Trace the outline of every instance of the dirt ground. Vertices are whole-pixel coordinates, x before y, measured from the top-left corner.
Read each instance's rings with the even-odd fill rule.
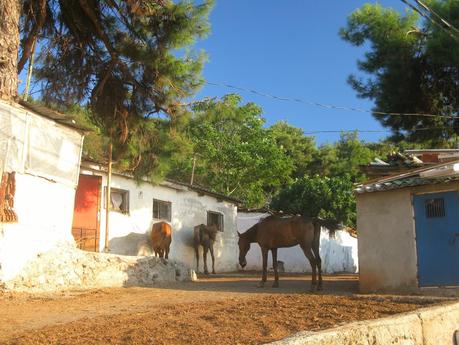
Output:
[[[324,284],[324,291],[316,294],[309,293],[310,277],[295,275],[282,278],[280,288],[257,288],[258,275],[234,275],[203,278],[197,282],[176,284],[145,288],[139,287],[92,290],[84,292],[69,292],[51,295],[33,295],[4,293],[0,298],[0,344],[70,344],[74,345],[93,344],[259,344],[279,339],[303,330],[315,330],[328,328],[351,321],[373,319],[416,309],[428,302],[418,299],[406,300],[387,297],[371,298],[355,295],[357,288],[357,277],[353,275],[326,276]]]

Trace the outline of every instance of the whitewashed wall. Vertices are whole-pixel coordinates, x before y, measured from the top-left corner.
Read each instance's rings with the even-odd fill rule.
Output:
[[[18,217],[18,223],[12,224],[0,224],[0,280],[9,280],[19,273],[29,260],[35,257],[39,253],[45,252],[51,249],[62,241],[75,243],[71,234],[75,191],[73,187],[25,174],[16,174],[15,210]]]
[[[327,231],[321,231],[320,252],[322,260],[322,269],[325,273],[348,272],[354,273],[358,271],[358,264],[357,239],[351,236],[346,231],[337,231],[334,238],[330,238]],[[278,251],[278,261],[284,262],[284,267],[286,272],[310,272],[311,268],[309,263],[304,254],[299,246],[288,248],[280,248]],[[238,212],[237,221],[239,232],[244,232],[253,225],[269,214],[262,213],[248,213]],[[245,269],[250,270],[261,270],[262,266],[262,260],[260,247],[256,244],[252,244],[247,256],[247,265]],[[270,253],[268,263],[268,267],[272,267],[272,259]]]
[[[153,218],[153,198],[173,203],[171,209],[172,242],[169,257],[185,264],[192,268],[196,266],[195,256],[193,246],[193,230],[194,226],[207,222],[207,211],[213,211],[222,213],[224,218],[224,231],[218,233],[214,248],[216,257],[215,268],[217,272],[225,272],[237,270],[237,258],[238,252],[236,226],[237,207],[233,204],[225,201],[218,202],[216,198],[209,196],[201,196],[185,187],[178,186],[179,189],[145,183],[137,184],[133,179],[113,174],[112,178],[111,187],[128,190],[130,195],[129,206],[130,210],[129,215],[116,212],[110,212],[109,245],[111,253],[125,255],[135,255],[142,254],[142,247],[146,244],[150,244],[149,234],[151,230],[152,224],[161,221]],[[102,206],[101,213],[100,251],[103,251],[105,235],[105,210]],[[202,248],[200,248],[200,267],[198,271],[202,272]],[[209,272],[211,269],[211,257],[209,252],[208,261]],[[106,177],[103,175],[102,186],[106,185]],[[90,172],[82,169],[82,174]]]
[[[14,208],[19,222],[12,224],[0,224],[0,282],[14,278],[24,267],[29,260],[63,242],[74,243],[71,233],[75,192],[77,182],[83,135],[78,131],[36,114],[17,104],[12,104],[0,101],[0,172],[15,172],[16,182],[16,190],[14,200]]]

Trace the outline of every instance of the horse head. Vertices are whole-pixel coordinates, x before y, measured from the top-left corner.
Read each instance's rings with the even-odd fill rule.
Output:
[[[250,248],[250,242],[245,233],[241,235],[238,231],[239,241],[238,240],[239,251],[239,263],[243,269],[247,264],[246,257],[246,255]]]

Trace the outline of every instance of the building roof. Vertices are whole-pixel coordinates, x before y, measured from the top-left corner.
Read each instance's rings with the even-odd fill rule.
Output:
[[[77,130],[81,132],[91,132],[92,130],[91,128],[77,124],[77,123],[72,116],[66,115],[46,107],[38,104],[34,104],[23,100],[19,100],[19,104],[23,107],[41,116],[52,120],[60,124]]]
[[[445,163],[437,164],[432,166],[415,169],[403,173],[368,181],[365,183],[357,185],[353,192],[360,194],[371,192],[385,191],[410,187],[425,185],[431,185],[443,183],[448,183],[454,181],[459,180],[459,171],[457,171],[455,166],[459,163],[459,159]]]
[[[203,194],[215,197],[216,199],[220,199],[229,201],[237,204],[241,204],[244,203],[240,200],[236,198],[226,195],[222,193],[215,192],[205,187],[198,185],[195,184],[191,185],[191,184],[178,181],[175,181],[170,179],[166,179],[166,181],[171,183],[176,184],[187,187],[188,188],[195,191],[199,194]]]
[[[158,184],[161,186],[170,188],[178,190],[191,190],[198,193],[200,195],[207,195],[215,198],[218,200],[225,200],[234,204],[242,204],[243,202],[238,199],[221,193],[215,192],[205,187],[198,185],[186,183],[169,179],[165,179],[162,183]],[[84,158],[81,165],[90,170],[102,172],[107,174],[106,164],[101,163],[90,159]],[[133,177],[131,175],[114,171],[113,174],[121,176],[132,179]],[[146,178],[143,182],[150,183]]]

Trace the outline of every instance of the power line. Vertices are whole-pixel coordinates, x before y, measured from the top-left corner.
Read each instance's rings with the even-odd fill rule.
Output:
[[[308,135],[324,133],[350,133],[354,132],[363,133],[393,133],[393,131],[391,130],[365,130],[355,129],[352,129],[348,130],[320,130],[304,132],[305,135]],[[406,131],[416,132],[419,131],[439,130],[450,129],[454,129],[459,128],[459,126],[452,126],[448,127],[435,127],[415,128],[403,130]]]
[[[459,34],[459,30],[439,15],[438,13],[428,6],[421,1],[419,0],[415,0],[417,4],[424,8],[427,11],[433,15],[439,20],[446,26],[451,30],[452,30],[457,34]]]
[[[459,35],[456,35],[452,32],[446,28],[440,23],[435,20],[429,15],[433,13],[425,9],[423,10],[428,12],[428,14],[423,12],[422,10],[410,3],[406,0],[399,0],[401,1],[411,8],[412,10],[416,12],[428,21],[432,23],[437,26],[451,37],[456,40],[459,41]]]
[[[457,119],[457,116],[441,115],[437,114],[415,113],[404,113],[388,112],[376,111],[365,109],[353,107],[348,107],[326,104],[310,101],[303,100],[298,98],[282,97],[262,92],[255,90],[229,84],[221,83],[217,83],[205,81],[207,85],[222,87],[250,93],[258,95],[267,98],[283,101],[287,101],[305,104],[324,108],[328,109],[350,111],[355,112],[375,114],[379,115],[396,116],[407,116],[430,117],[439,117],[447,119]]]

